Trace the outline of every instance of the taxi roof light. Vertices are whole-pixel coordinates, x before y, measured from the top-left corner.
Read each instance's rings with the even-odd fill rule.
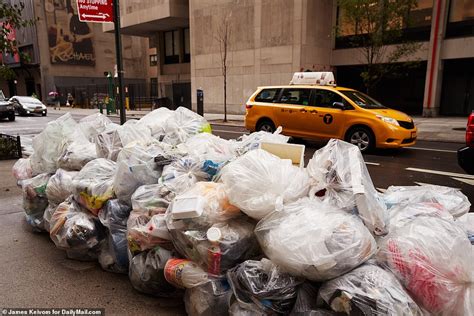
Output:
[[[336,86],[334,75],[332,72],[295,72],[292,79],[290,82],[290,85],[307,85]]]

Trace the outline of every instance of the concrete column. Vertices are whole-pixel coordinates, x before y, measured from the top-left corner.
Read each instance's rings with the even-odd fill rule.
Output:
[[[434,0],[432,16],[430,40],[428,50],[427,70],[426,75],[424,95],[423,106],[423,116],[427,117],[436,116],[439,114],[440,103],[443,72],[443,61],[441,58],[441,49],[446,27],[449,0]]]

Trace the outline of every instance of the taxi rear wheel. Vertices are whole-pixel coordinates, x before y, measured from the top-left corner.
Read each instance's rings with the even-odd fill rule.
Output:
[[[273,122],[269,120],[261,120],[263,121],[259,122],[256,129],[258,130],[256,131],[263,131],[267,132],[272,133],[276,130],[275,126]]]
[[[346,137],[346,141],[349,142],[354,145],[358,146],[361,152],[367,152],[371,150],[374,146],[375,142],[375,138],[372,132],[372,131],[367,128],[363,127],[355,127],[351,129],[347,133]]]

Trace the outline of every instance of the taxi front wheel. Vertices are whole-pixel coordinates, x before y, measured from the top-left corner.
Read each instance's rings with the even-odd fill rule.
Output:
[[[375,143],[375,138],[371,130],[367,128],[363,127],[354,127],[349,130],[346,135],[346,141],[354,145],[358,146],[361,152],[368,152],[374,147]]]
[[[267,132],[272,133],[276,130],[275,126],[273,122],[269,120],[262,120],[262,121],[258,123],[256,130],[259,131],[263,131]]]

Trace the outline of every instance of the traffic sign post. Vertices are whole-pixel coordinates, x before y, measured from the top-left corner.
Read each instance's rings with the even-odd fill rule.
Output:
[[[123,89],[123,72],[122,51],[120,21],[120,17],[119,0],[77,0],[79,20],[85,22],[105,23],[112,22],[114,23],[115,42],[117,69],[117,76],[118,80],[116,104],[120,110],[120,121],[123,125],[126,121],[125,105]]]
[[[82,22],[89,22],[104,23],[108,22],[110,23],[114,22],[113,15],[113,0],[99,0],[95,1],[85,0],[77,0],[78,12],[79,20]]]

